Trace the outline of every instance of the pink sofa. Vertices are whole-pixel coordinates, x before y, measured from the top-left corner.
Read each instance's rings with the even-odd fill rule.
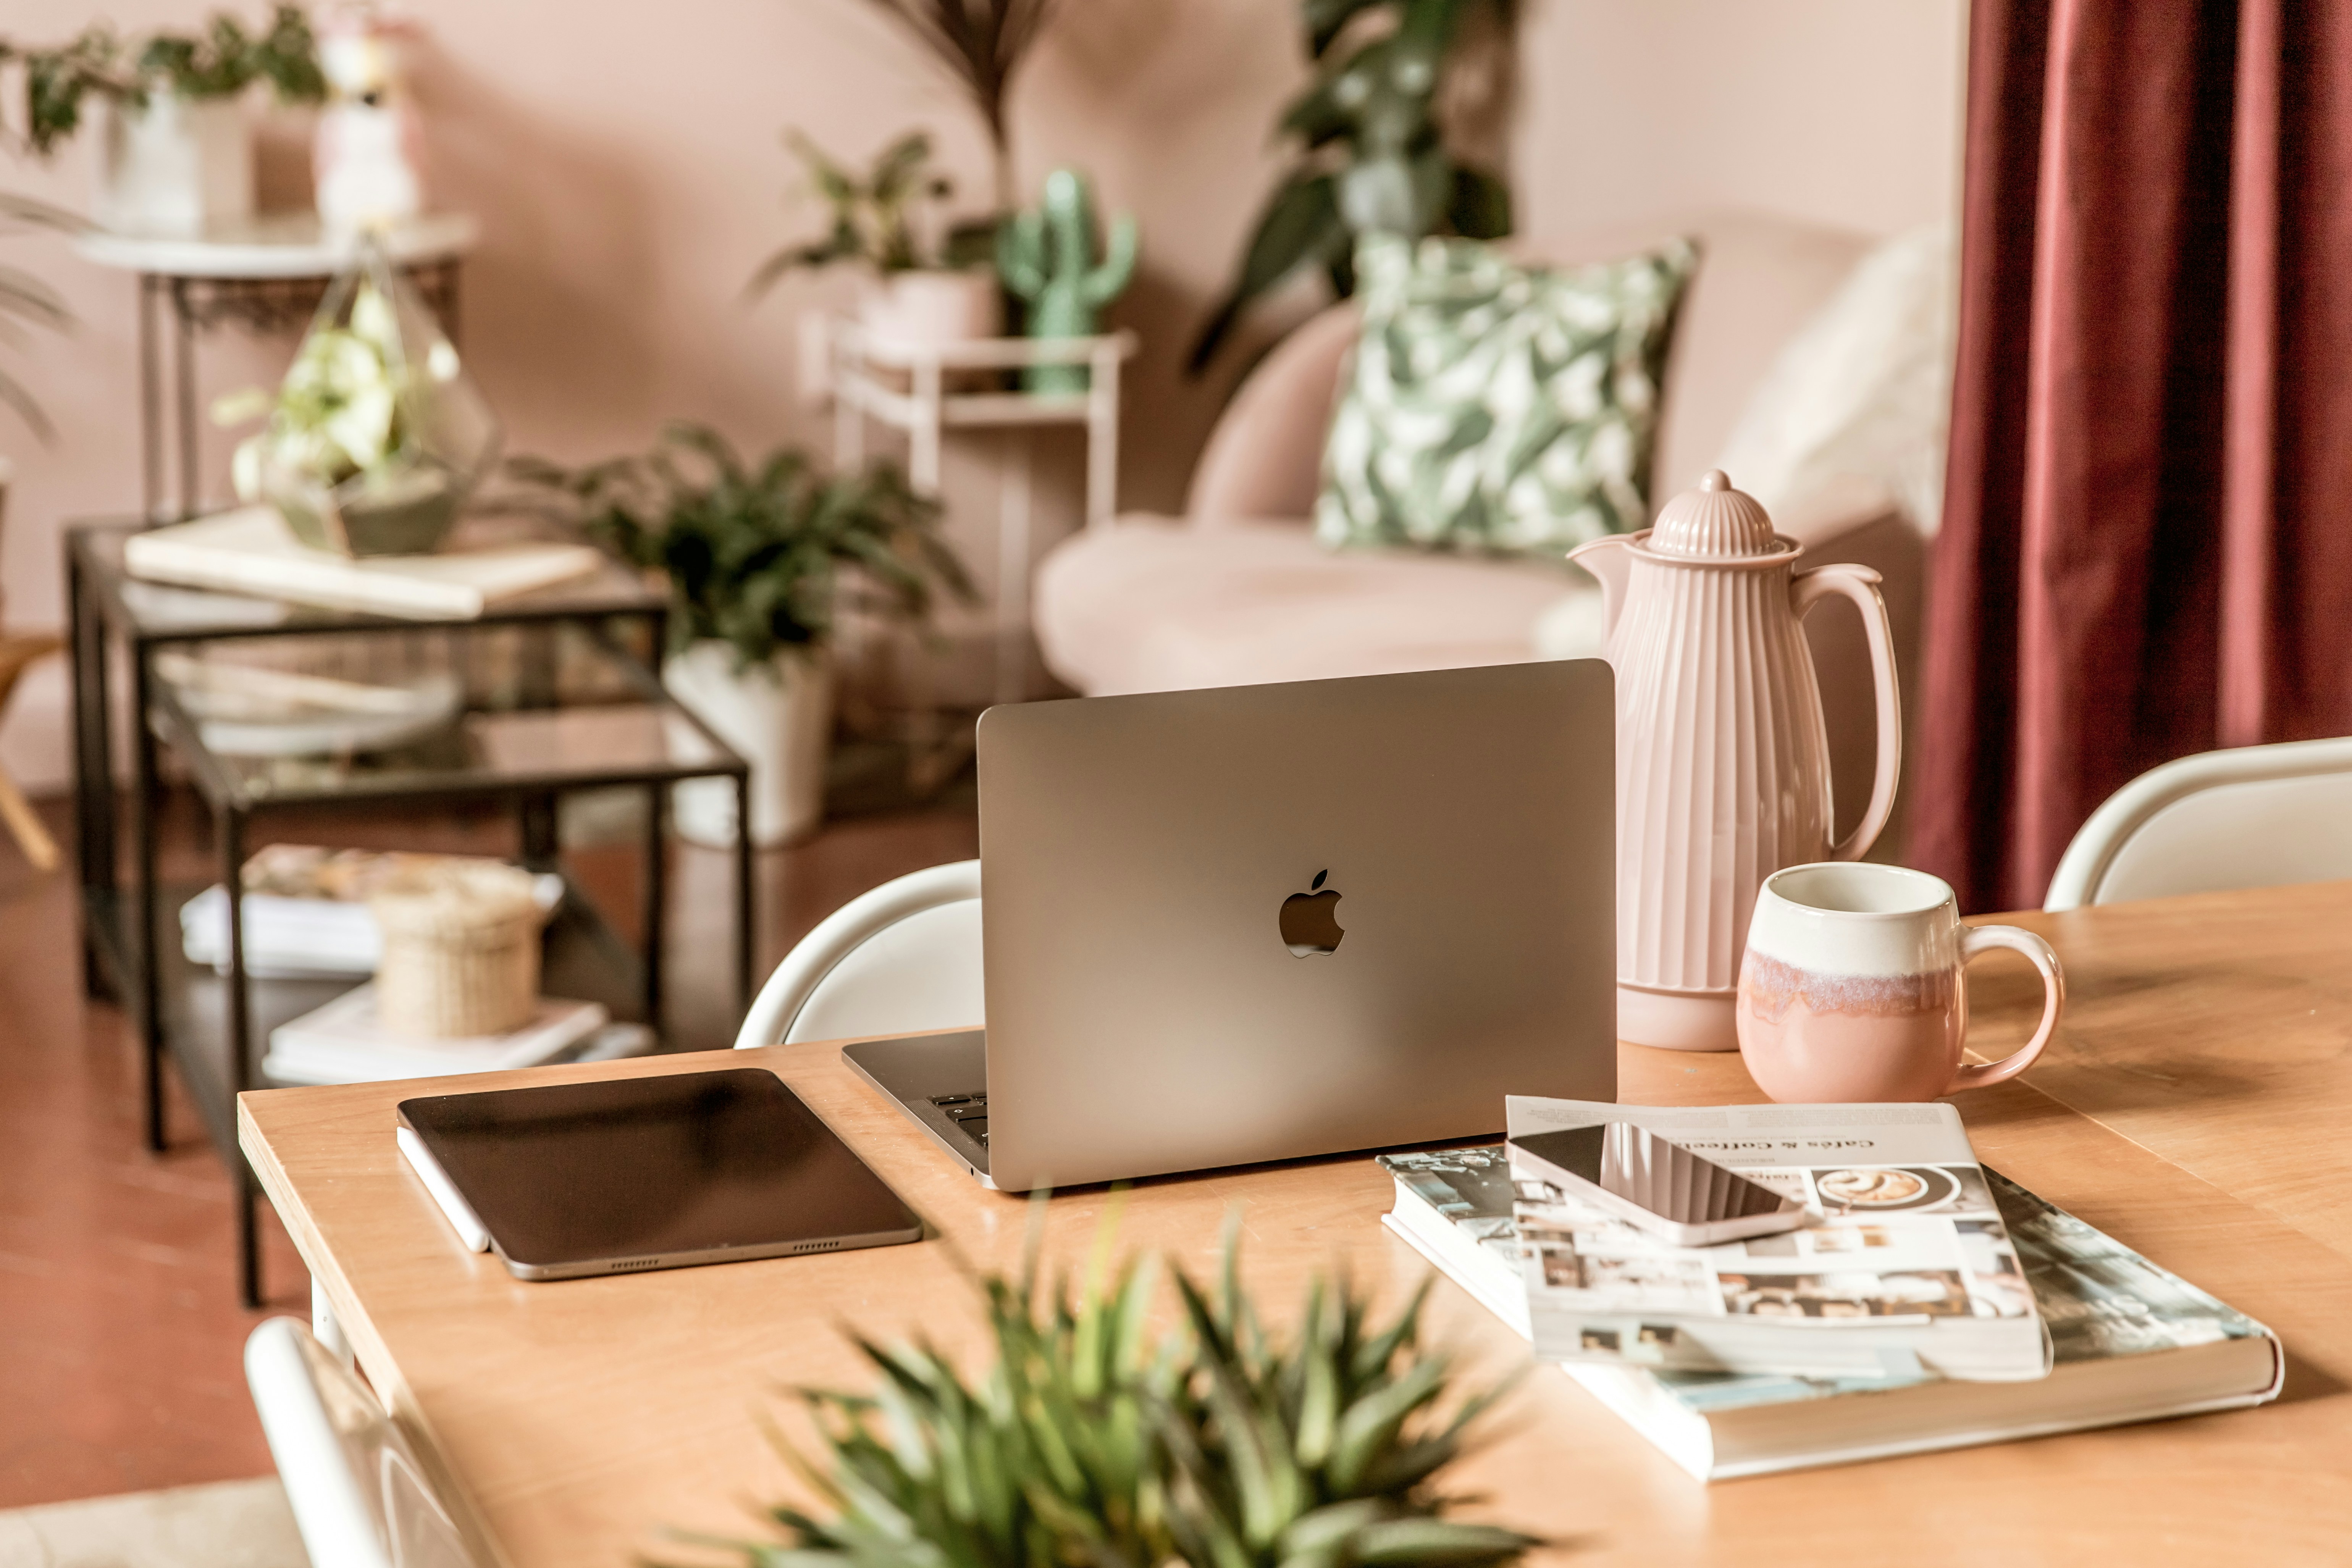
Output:
[[[1538,622],[1574,595],[1596,593],[1583,574],[1554,561],[1507,562],[1398,551],[1330,552],[1314,542],[1306,522],[1318,491],[1323,438],[1357,315],[1344,303],[1317,315],[1282,342],[1242,384],[1212,436],[1195,472],[1183,519],[1132,514],[1066,540],[1039,566],[1034,622],[1046,666],[1080,693],[1097,695],[1480,665],[1590,653],[1597,615],[1557,619],[1539,647]],[[1697,234],[1706,251],[1685,304],[1668,368],[1653,500],[1686,486],[1714,462],[1750,393],[1786,341],[1822,305],[1869,245],[1865,237],[1750,215],[1717,215],[1528,247],[1531,253],[1570,261],[1625,254],[1672,234]],[[1923,542],[1880,486],[1859,484],[1818,491],[1775,514],[1778,527],[1807,544],[1809,562],[1858,561],[1881,570],[1908,686],[1922,590]],[[1874,759],[1871,677],[1859,624],[1850,612],[1826,609],[1807,625],[1823,683],[1841,819],[1866,802]]]

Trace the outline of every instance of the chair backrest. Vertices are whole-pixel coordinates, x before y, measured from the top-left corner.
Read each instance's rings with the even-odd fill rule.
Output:
[[[2352,878],[2352,737],[2221,750],[2179,759],[2144,773],[2106,800],[2074,836],[2052,879],[2043,909],[2054,911],[2119,900]]]
[[[1511,242],[1515,253],[1569,265],[1635,254],[1679,236],[1696,236],[1703,247],[1702,262],[1683,303],[1667,370],[1653,489],[1661,498],[1688,486],[1719,455],[1743,407],[1780,350],[1844,282],[1871,243],[1868,237],[1794,218],[1718,211],[1549,239]],[[1342,367],[1356,337],[1356,308],[1345,301],[1311,319],[1271,351],[1237,390],[1203,448],[1187,499],[1186,512],[1195,519],[1306,518],[1319,490],[1322,451]]]
[[[470,1568],[474,1561],[404,1437],[370,1391],[294,1319],[275,1317],[261,1323],[247,1340],[245,1355],[247,1378],[261,1424],[308,1553],[314,1563],[340,1568]]]
[[[735,1041],[738,1049],[808,1039],[979,1027],[985,1018],[982,958],[980,862],[974,859],[934,867],[897,879],[854,900],[820,923],[784,957],[754,1002]]]

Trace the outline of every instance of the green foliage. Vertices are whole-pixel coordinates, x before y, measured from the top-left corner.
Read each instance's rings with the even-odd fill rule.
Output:
[[[1508,190],[1493,174],[1464,164],[1445,144],[1436,107],[1448,60],[1471,11],[1491,5],[1507,25],[1515,0],[1301,0],[1301,19],[1318,75],[1308,89],[1286,108],[1277,132],[1295,145],[1293,163],[1265,205],[1229,291],[1211,314],[1192,349],[1189,366],[1196,374],[1216,354],[1251,303],[1303,268],[1320,268],[1341,298],[1353,292],[1351,257],[1356,237],[1374,232],[1416,237],[1437,232],[1495,239],[1512,231]]]
[[[679,422],[667,426],[655,450],[571,471],[534,458],[511,460],[508,472],[633,563],[667,573],[672,598],[671,639],[678,649],[708,637],[726,641],[747,668],[789,649],[809,649],[827,642],[842,603],[919,624],[929,616],[940,590],[969,602],[974,592],[964,565],[937,531],[939,507],[913,491],[894,467],[877,461],[861,474],[828,478],[798,451],[779,447],[751,468],[719,434],[705,426]]]
[[[799,131],[787,132],[786,141],[809,171],[811,191],[829,207],[831,226],[823,238],[778,251],[760,266],[747,288],[753,297],[763,293],[786,273],[800,268],[819,268],[840,262],[863,262],[882,274],[932,267],[914,232],[912,216],[919,205],[947,200],[953,193],[952,182],[932,170],[930,139],[922,132],[910,132],[883,149],[862,181]]]
[[[238,447],[235,461],[237,494],[249,500],[260,496],[263,469],[273,464],[310,476],[329,488],[361,473],[379,471],[411,438],[419,368],[405,362],[394,307],[373,281],[362,279],[355,289],[345,325],[316,327],[306,335],[278,393],[250,390],[216,400],[213,411],[216,423],[235,425],[267,414],[268,427]]]
[[[1180,1560],[1194,1568],[1479,1568],[1513,1562],[1538,1542],[1516,1531],[1444,1518],[1454,1502],[1436,1483],[1499,1391],[1449,1401],[1453,1365],[1418,1339],[1424,1288],[1392,1321],[1373,1327],[1366,1300],[1345,1281],[1314,1283],[1299,1329],[1286,1338],[1265,1331],[1238,1285],[1235,1245],[1229,1235],[1222,1279],[1212,1292],[1173,1268],[1183,1322],[1156,1336],[1148,1328],[1155,1270],[1132,1259],[1109,1271],[1099,1248],[1087,1287],[1074,1301],[1066,1282],[1040,1290],[1034,1241],[1019,1278],[981,1281],[996,1359],[976,1384],[927,1342],[893,1347],[856,1340],[879,1377],[875,1394],[801,1393],[821,1438],[816,1457],[778,1445],[823,1504],[821,1513],[781,1504],[770,1511],[785,1542],[699,1542],[736,1549],[751,1568],[1149,1568]]]
[[[70,324],[71,317],[61,296],[42,279],[20,268],[0,265],[0,346],[20,349],[27,340],[26,328],[62,331]],[[67,230],[80,226],[80,221],[68,213],[33,199],[0,193],[0,238],[37,227]],[[8,405],[40,440],[52,437],[53,426],[28,389],[4,367],[0,367],[0,402]]]
[[[152,92],[164,90],[193,100],[233,97],[257,80],[269,81],[284,102],[321,102],[327,90],[308,17],[299,5],[276,5],[268,27],[255,34],[228,13],[215,14],[199,36],[157,32],[134,47],[105,22],[95,23],[65,45],[32,49],[0,39],[0,68],[19,63],[23,73],[24,141],[43,156],[79,130],[84,97],[91,93],[138,106]]]
[[[997,208],[1009,208],[1013,202],[1007,104],[1013,79],[1028,50],[1055,8],[1056,0],[868,0],[872,6],[903,28],[966,92],[988,132],[994,163]]]

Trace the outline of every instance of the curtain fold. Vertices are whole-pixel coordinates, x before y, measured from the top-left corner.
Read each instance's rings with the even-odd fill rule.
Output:
[[[1958,347],[1944,523],[1936,544],[1916,787],[1915,860],[1953,882],[1967,910],[2037,905],[2066,842],[2105,795],[2162,760],[2221,745],[2352,732],[2352,62],[2345,58],[2351,0],[1976,0],[1971,15]]]

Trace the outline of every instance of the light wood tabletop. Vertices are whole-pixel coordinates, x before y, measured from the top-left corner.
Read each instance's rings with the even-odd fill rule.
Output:
[[[746,1504],[787,1489],[756,1419],[780,1384],[865,1383],[842,1325],[886,1337],[920,1330],[954,1351],[977,1349],[971,1292],[950,1248],[985,1267],[1013,1262],[1029,1216],[1025,1201],[985,1192],[844,1067],[833,1044],[477,1077],[247,1094],[239,1108],[244,1147],[351,1337],[365,1372],[414,1436],[486,1561],[529,1568],[614,1568],[662,1545],[663,1526],[751,1531]],[[2029,1079],[1958,1101],[1984,1161],[2274,1328],[2290,1355],[2284,1394],[2270,1407],[1705,1487],[1693,1481],[1554,1369],[1537,1369],[1514,1399],[1508,1436],[1461,1468],[1460,1489],[1486,1496],[1482,1513],[1562,1542],[1557,1562],[1596,1564],[2343,1563],[2352,1552],[2352,1215],[2330,1184],[2352,1178],[2340,1134],[2352,1079],[2345,1057],[2352,884],[2018,918],[2048,932],[2068,964],[2074,1005],[2063,1037]],[[515,1281],[493,1258],[464,1252],[394,1151],[394,1105],[418,1092],[751,1065],[772,1067],[922,1214],[940,1237],[909,1247],[548,1284]],[[1123,1200],[1119,1241],[1207,1271],[1227,1213],[1241,1212],[1247,1282],[1277,1320],[1314,1270],[1340,1267],[1383,1287],[1406,1288],[1426,1267],[1379,1225],[1393,1188],[1367,1157],[1347,1157],[1139,1183]],[[1708,1103],[1759,1099],[1737,1056],[1688,1056],[1621,1046],[1622,1099],[1637,1103]],[[1496,1365],[1526,1360],[1526,1344],[1447,1282],[1432,1320],[1440,1335]],[[1083,1261],[1112,1196],[1092,1188],[1054,1197],[1045,1221],[1049,1259]],[[1987,975],[1979,1015],[1990,1049],[2024,1032],[2025,991]]]

